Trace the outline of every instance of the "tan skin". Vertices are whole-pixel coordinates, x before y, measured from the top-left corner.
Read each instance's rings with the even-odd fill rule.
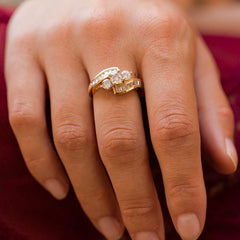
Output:
[[[57,199],[63,199],[68,194],[69,184],[72,184],[80,204],[95,227],[108,239],[119,239],[126,227],[133,240],[147,240],[164,239],[164,227],[161,209],[150,168],[139,97],[136,91],[120,96],[116,96],[101,89],[90,99],[87,92],[89,81],[102,69],[114,66],[136,72],[144,80],[146,101],[152,143],[162,171],[168,207],[175,227],[182,239],[191,240],[197,239],[204,227],[206,208],[206,195],[201,164],[200,145],[200,136],[213,157],[212,165],[218,171],[225,174],[233,173],[237,166],[237,157],[233,142],[233,115],[219,82],[219,75],[211,55],[183,10],[169,1],[149,0],[126,0],[122,1],[96,0],[87,1],[71,0],[52,1],[44,0],[26,1],[17,11],[12,18],[8,32],[6,55],[6,75],[8,94],[9,119],[29,170],[39,183]],[[51,112],[54,142],[58,153],[55,152],[46,127],[45,110],[46,86],[48,86],[51,104]]]
[[[189,12],[191,16],[198,28],[202,33],[229,36],[233,36],[240,37],[240,30],[239,26],[240,22],[240,1],[235,1],[228,4],[210,5],[203,5],[199,7],[193,7]]]

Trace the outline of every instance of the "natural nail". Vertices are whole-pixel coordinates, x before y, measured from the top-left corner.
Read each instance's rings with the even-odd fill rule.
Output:
[[[119,221],[116,219],[112,217],[103,217],[105,218],[101,218],[98,222],[99,229],[102,233],[107,239],[115,240],[119,240],[122,237],[124,229],[121,225]]]
[[[160,239],[156,233],[154,232],[140,232],[135,235],[135,239],[133,240],[160,240]]]
[[[179,234],[183,240],[196,240],[200,234],[200,224],[198,219],[196,215],[191,213],[187,213],[189,214],[184,214],[179,216],[177,220],[177,229]]]
[[[61,183],[56,179],[48,179],[45,183],[45,187],[56,199],[60,200],[66,197],[67,193],[67,191],[65,187],[64,187],[62,183]]]
[[[228,155],[232,161],[234,165],[235,169],[237,169],[238,161],[238,157],[236,149],[232,140],[228,138],[225,139],[226,151]]]

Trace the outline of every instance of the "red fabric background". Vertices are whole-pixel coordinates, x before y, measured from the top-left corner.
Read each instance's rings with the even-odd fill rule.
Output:
[[[72,240],[98,240],[103,239],[94,229],[83,213],[72,190],[66,199],[62,201],[58,201],[52,198],[31,176],[26,168],[15,138],[9,125],[7,107],[6,92],[3,69],[5,36],[7,24],[12,10],[0,9],[0,240],[63,240],[67,239]],[[204,164],[204,169],[208,195],[208,204],[207,221],[206,226],[201,238],[203,240],[240,240],[240,176],[239,171],[232,176],[220,176]],[[240,109],[240,39],[235,38],[206,36],[205,40],[212,52],[219,66],[222,76],[222,84],[226,93],[229,97],[234,111],[236,123],[236,140],[238,152],[240,152]],[[156,158],[151,150],[151,161],[156,183],[158,187],[159,195],[164,204],[164,198],[162,193],[161,177],[159,169],[156,164]],[[179,239],[174,230],[167,212],[166,207],[164,207],[164,213],[166,217],[166,223],[167,239],[174,240]],[[209,157],[207,153],[203,152],[203,163]]]

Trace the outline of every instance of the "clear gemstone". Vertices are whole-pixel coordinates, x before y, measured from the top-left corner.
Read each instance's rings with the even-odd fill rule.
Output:
[[[114,84],[118,84],[122,83],[123,80],[121,75],[117,73],[118,74],[116,74],[112,76],[111,77],[111,82]]]
[[[109,75],[109,71],[106,71],[105,73],[105,77]]]
[[[110,75],[114,75],[118,73],[119,72],[115,69],[116,70],[112,70],[110,73]]]
[[[105,89],[110,89],[112,86],[112,84],[110,80],[108,79],[104,80],[102,83],[102,87]]]
[[[101,75],[100,76],[101,80],[102,79],[106,77],[106,72]]]
[[[126,80],[130,80],[131,78],[131,73],[129,71],[125,70],[121,72],[121,74],[124,80],[125,79]]]

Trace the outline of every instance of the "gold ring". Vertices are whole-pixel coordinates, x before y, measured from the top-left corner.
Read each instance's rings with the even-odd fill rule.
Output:
[[[101,88],[102,88],[106,90],[113,90],[114,95],[115,94],[123,94],[131,91],[135,89],[142,88],[143,86],[141,79],[134,77],[132,72],[126,70],[122,71],[117,67],[111,67],[113,68],[109,68],[105,69],[96,75],[91,81],[89,85],[88,92],[90,96],[94,95],[95,92]]]

